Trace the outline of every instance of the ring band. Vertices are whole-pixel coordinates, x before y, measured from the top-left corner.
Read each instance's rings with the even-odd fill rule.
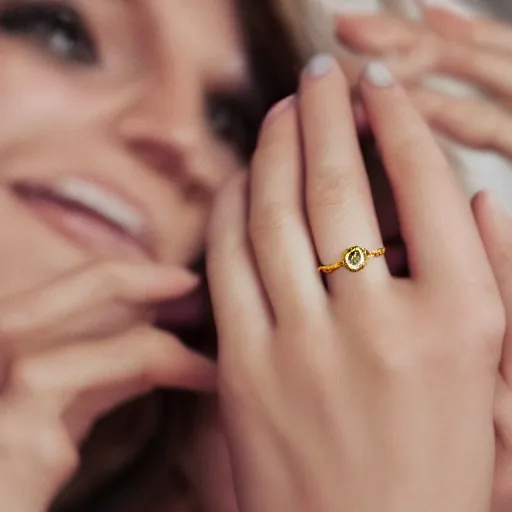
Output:
[[[345,268],[352,272],[359,272],[364,268],[370,259],[384,255],[387,249],[383,248],[372,251],[360,246],[354,246],[345,250],[341,255],[341,259],[334,264],[326,265],[322,265],[318,267],[318,271],[322,273],[328,274],[340,268]]]

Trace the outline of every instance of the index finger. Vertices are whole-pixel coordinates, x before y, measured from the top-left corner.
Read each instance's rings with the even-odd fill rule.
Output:
[[[0,342],[11,344],[16,351],[26,350],[28,344],[32,350],[35,343],[39,347],[73,336],[80,330],[85,316],[88,324],[97,312],[105,312],[106,307],[115,306],[127,308],[147,305],[169,299],[177,298],[191,291],[198,283],[197,278],[187,270],[150,264],[139,264],[120,262],[106,262],[95,265],[91,265],[71,274],[59,278],[48,285],[0,301]]]

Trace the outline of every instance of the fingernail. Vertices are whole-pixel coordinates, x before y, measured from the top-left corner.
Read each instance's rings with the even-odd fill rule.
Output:
[[[389,68],[384,61],[371,61],[366,65],[364,73],[365,78],[374,86],[380,88],[385,88],[393,85],[395,81],[393,76]]]
[[[469,9],[463,5],[453,0],[421,0],[423,5],[428,8],[435,8],[445,10],[457,16],[465,18],[469,18],[473,17],[474,13]]]
[[[306,68],[306,72],[311,76],[315,78],[319,78],[327,75],[333,70],[336,63],[335,59],[332,55],[328,54],[318,54],[312,58]]]

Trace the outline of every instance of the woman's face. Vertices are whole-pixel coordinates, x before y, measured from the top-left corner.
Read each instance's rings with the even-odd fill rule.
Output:
[[[199,254],[213,194],[228,176],[243,169],[244,127],[251,119],[251,84],[233,0],[0,0],[0,222],[0,297],[32,287],[99,258],[149,260],[169,264],[189,265]]]

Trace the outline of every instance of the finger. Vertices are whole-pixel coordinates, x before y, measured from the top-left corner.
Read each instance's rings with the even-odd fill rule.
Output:
[[[419,24],[388,15],[374,15],[358,17],[340,17],[337,23],[337,36],[344,42],[356,50],[379,55],[387,58],[389,66],[395,75],[404,82],[418,79],[428,73],[436,72],[463,79],[483,88],[507,102],[512,102],[512,60],[509,54],[479,46],[467,41],[468,36],[457,39],[452,38],[448,39]],[[459,29],[461,33],[468,32]]]
[[[512,25],[506,22],[502,22],[488,17],[478,16],[463,10],[457,10],[457,12],[437,7],[426,7],[424,10],[424,18],[430,27],[445,38],[452,39],[456,39],[477,45],[483,47],[500,51],[512,52]]]
[[[472,205],[481,236],[484,242],[486,250],[496,277],[505,309],[507,328],[504,341],[501,365],[501,373],[509,387],[512,386],[512,216],[505,211],[497,202],[493,200],[489,193],[481,193],[476,196]]]
[[[433,69],[437,60],[440,47],[440,38],[435,33],[418,23],[388,14],[371,14],[362,16],[339,16],[336,21],[336,34],[340,43],[344,44],[353,50],[364,55],[386,58],[389,66],[395,76],[403,82],[408,82],[417,80]]]
[[[219,357],[223,361],[227,358],[247,349],[255,340],[260,340],[267,336],[271,320],[271,314],[254,263],[247,232],[248,209],[247,200],[248,189],[247,176],[242,175],[234,178],[219,194],[213,211],[208,233],[207,254],[207,272],[214,314],[219,335]]]
[[[367,67],[361,86],[363,97],[376,140],[379,146],[397,204],[402,234],[406,243],[412,275],[443,283],[455,279],[459,282],[477,274],[479,268],[485,269],[487,265],[478,265],[478,261],[483,262],[487,261],[477,233],[471,211],[462,190],[422,116],[414,107],[404,90],[393,78],[386,65],[381,62],[372,62]],[[469,251],[476,256],[470,259],[458,257]],[[485,274],[486,279],[493,277]]]
[[[510,105],[512,104],[512,57],[509,55],[463,43],[453,41],[445,44],[439,48],[432,71],[463,79],[485,90]]]
[[[367,175],[359,147],[347,82],[332,57],[324,54],[313,59],[303,76],[300,95],[300,112],[302,125],[306,166],[306,198],[309,220],[319,256],[324,266],[340,260],[343,249],[358,245],[373,250],[383,246]],[[362,276],[357,276],[357,283],[374,285],[389,276],[384,258],[370,264]],[[329,286],[334,294],[346,294],[347,272],[343,270],[329,274]]]
[[[101,342],[66,346],[59,349],[28,357],[13,368],[11,387],[7,390],[8,396],[27,397],[31,399],[36,396],[54,410],[55,414],[75,419],[70,426],[74,432],[88,426],[101,415],[118,405],[157,388],[176,388],[200,391],[213,391],[216,386],[216,371],[214,363],[187,348],[172,335],[150,327],[138,327],[126,333]]]
[[[304,188],[303,183],[301,146],[296,99],[292,97],[279,104],[271,112],[263,126],[258,146],[253,161],[251,176],[250,234],[260,274],[277,320],[296,323],[306,306],[310,308],[324,307],[326,299],[321,280],[317,271],[317,258],[311,241],[303,204]]]
[[[409,92],[415,104],[431,125],[449,137],[463,144],[476,148],[496,151],[512,158],[512,118],[507,111],[490,102],[476,99],[451,96],[425,88],[414,88]],[[467,122],[471,120],[479,120],[476,122]]]
[[[420,43],[426,32],[417,24],[387,13],[375,13],[377,14],[353,15],[340,14],[336,19],[335,29],[336,35],[341,42],[362,53],[379,56],[388,53],[393,53],[407,51]]]
[[[94,319],[94,312],[103,310],[110,305],[136,306],[149,304],[185,295],[198,285],[198,279],[187,270],[151,264],[136,264],[120,262],[109,262],[88,266],[75,273],[62,277],[50,284],[28,292],[2,300],[0,304],[0,336],[4,342],[8,341],[19,351],[23,351],[23,344],[33,344],[36,340],[40,347],[70,336],[70,329],[77,333],[84,317]]]

